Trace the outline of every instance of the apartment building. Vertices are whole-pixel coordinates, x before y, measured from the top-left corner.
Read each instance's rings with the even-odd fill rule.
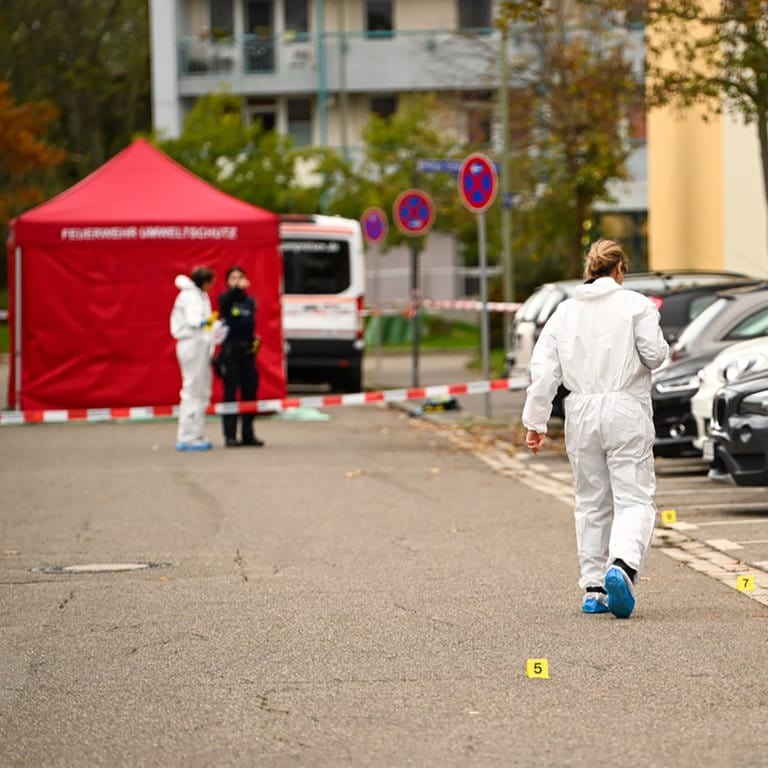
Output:
[[[361,134],[372,113],[387,116],[394,113],[403,94],[437,93],[440,126],[460,140],[487,147],[492,154],[497,136],[501,34],[494,25],[499,0],[223,0],[150,0],[154,128],[171,137],[179,134],[184,116],[201,94],[224,89],[244,97],[247,120],[258,119],[267,127],[291,136],[297,145],[329,145],[353,158],[362,145]],[[630,164],[632,179],[613,190],[618,202],[602,206],[602,215],[614,218],[618,234],[631,234],[644,228],[647,208],[644,134],[641,130]],[[449,238],[430,236],[423,258],[424,295],[452,299],[467,292],[459,260]],[[378,277],[383,299],[408,295],[408,256],[405,249],[387,254],[387,267]],[[642,30],[635,30],[633,51],[638,71],[642,70]]]
[[[225,87],[246,99],[248,117],[258,117],[268,127],[292,136],[298,145],[317,144],[348,150],[360,145],[360,134],[372,111],[385,116],[394,112],[401,93],[436,92],[454,106],[452,128],[461,139],[481,140],[490,138],[490,122],[498,79],[496,67],[499,36],[492,26],[496,9],[494,0],[295,0],[152,0],[153,99],[155,127],[171,136],[178,135],[184,115],[198,95]]]

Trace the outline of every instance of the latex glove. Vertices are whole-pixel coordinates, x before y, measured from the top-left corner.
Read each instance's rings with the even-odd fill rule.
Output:
[[[201,326],[202,328],[211,329],[219,317],[218,311],[213,311],[206,319],[202,321]]]

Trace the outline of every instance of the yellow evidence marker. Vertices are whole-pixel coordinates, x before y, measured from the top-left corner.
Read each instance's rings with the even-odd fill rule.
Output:
[[[739,591],[754,591],[755,587],[754,576],[750,575],[739,575],[737,578],[737,587]]]
[[[526,666],[526,676],[529,678],[540,678],[549,679],[548,660],[546,659],[528,659]]]
[[[677,522],[677,514],[675,509],[666,509],[661,511],[661,518],[663,523],[668,525],[673,524]]]

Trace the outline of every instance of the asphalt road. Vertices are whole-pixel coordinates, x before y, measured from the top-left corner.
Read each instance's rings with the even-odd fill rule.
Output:
[[[9,766],[592,766],[640,763],[645,766],[763,766],[766,752],[768,614],[760,582],[755,593],[741,593],[718,576],[717,552],[673,527],[661,527],[638,593],[638,609],[629,621],[580,614],[567,464],[555,441],[534,460],[501,443],[490,445],[450,413],[426,422],[397,409],[374,405],[329,409],[330,421],[259,420],[264,449],[222,449],[216,418],[206,425],[218,448],[207,454],[176,454],[173,422],[38,425],[0,428],[0,647],[0,765]],[[56,566],[155,562],[167,566],[126,572],[46,573],[35,569]],[[528,661],[546,659],[550,678],[527,678]]]

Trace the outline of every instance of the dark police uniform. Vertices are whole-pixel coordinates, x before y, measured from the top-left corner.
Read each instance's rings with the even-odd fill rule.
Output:
[[[219,302],[220,317],[228,328],[227,336],[222,344],[219,359],[224,391],[224,402],[235,402],[239,388],[241,401],[253,401],[257,399],[258,383],[258,374],[254,357],[255,325],[256,311],[254,299],[238,286],[220,295]],[[237,445],[237,423],[239,418],[241,422],[242,444],[247,445],[260,445],[264,443],[254,436],[253,424],[255,413],[244,413],[239,416],[235,414],[223,415],[223,429],[226,445]]]

